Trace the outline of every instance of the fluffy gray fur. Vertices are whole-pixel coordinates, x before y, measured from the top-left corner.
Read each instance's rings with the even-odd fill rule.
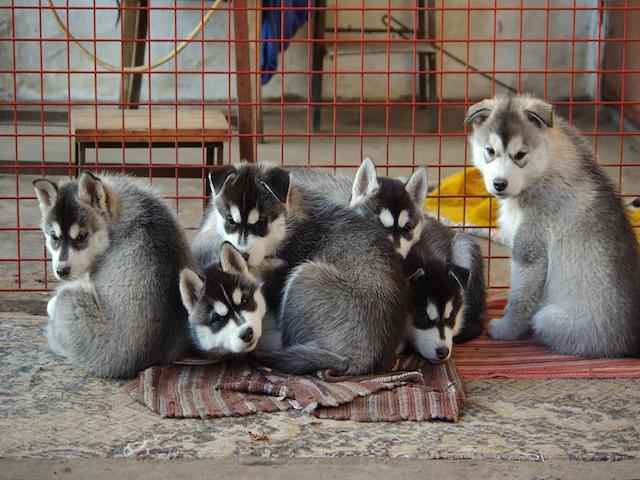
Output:
[[[290,170],[292,183],[297,187],[323,195],[327,201],[333,202],[342,205],[348,205],[350,200],[353,180],[352,178],[323,171],[314,170],[310,168],[296,168]]]
[[[513,96],[486,100],[470,108],[467,119],[474,126],[470,138],[474,163],[482,171],[487,189],[501,201],[499,223],[505,241],[512,245],[512,269],[510,298],[503,317],[490,321],[489,332],[494,339],[516,339],[531,331],[556,352],[591,357],[613,357],[636,355],[640,352],[640,265],[638,246],[620,200],[608,178],[597,164],[587,141],[555,114],[549,104],[530,96]]]
[[[284,275],[278,322],[283,334],[283,350],[258,353],[258,358],[267,365],[291,373],[307,373],[328,368],[350,375],[364,374],[388,369],[391,365],[406,326],[408,298],[408,285],[403,273],[401,261],[377,224],[349,209],[307,192],[303,196],[303,215],[291,221],[289,235],[277,253],[289,267]]]
[[[421,213],[426,191],[426,178],[421,179],[423,184],[414,198],[406,188],[408,182],[384,177],[376,178],[375,167],[370,158],[365,158],[354,180],[344,176],[306,170],[292,172],[293,183],[327,196],[329,200],[346,205],[350,204],[354,194],[363,193],[354,206],[355,210],[375,221],[379,221],[378,212],[384,208],[391,211],[397,211],[401,208],[405,208],[418,220],[414,222],[415,235],[408,235],[417,239],[412,248],[414,259],[427,256],[457,265],[470,271],[468,283],[464,287],[464,297],[465,309],[463,330],[455,337],[455,342],[462,342],[474,338],[481,333],[481,319],[486,307],[486,291],[483,262],[480,248],[468,234],[454,231],[441,223]],[[410,267],[409,263],[414,264],[413,260],[405,265],[405,269]],[[389,205],[391,201],[402,205]],[[397,251],[400,244],[394,242]],[[418,177],[414,174],[411,179]],[[414,273],[406,271],[408,275]]]
[[[52,246],[52,229],[66,239],[79,229],[87,234],[88,246],[82,250],[69,249],[67,264],[73,267],[68,279],[59,289],[49,303],[48,341],[52,350],[95,375],[105,377],[130,377],[150,365],[171,362],[187,349],[187,314],[181,303],[178,285],[179,271],[192,262],[187,240],[171,210],[156,194],[125,177],[103,175],[98,178],[85,172],[79,180],[59,185],[44,179],[33,181],[42,212],[42,228],[54,259],[61,257]]]

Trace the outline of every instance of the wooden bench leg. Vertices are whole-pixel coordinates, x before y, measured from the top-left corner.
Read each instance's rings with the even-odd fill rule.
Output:
[[[87,146],[84,143],[76,141],[75,144],[75,151],[74,155],[75,159],[75,169],[74,176],[77,178],[80,174],[81,167],[83,167],[86,163],[86,150]]]
[[[211,169],[212,166],[222,166],[224,159],[223,150],[224,144],[222,141],[217,143],[210,143],[205,145],[206,156],[205,157],[205,161],[207,169],[207,175],[204,176],[203,181],[203,190],[205,193],[204,206],[205,208],[212,193],[208,181],[208,173]]]
[[[221,166],[223,165],[224,161],[224,157],[223,152],[224,144],[225,143],[221,142],[216,145],[216,165]]]
[[[211,169],[214,164],[214,154],[215,144],[206,144],[205,146],[206,156],[205,154],[206,173],[203,177],[203,190],[205,194],[205,198],[203,201],[203,208],[206,208],[209,199],[212,193],[208,184],[208,175]]]

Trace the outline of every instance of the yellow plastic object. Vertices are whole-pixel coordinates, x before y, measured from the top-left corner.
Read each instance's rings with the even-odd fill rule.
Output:
[[[490,197],[485,188],[480,171],[474,167],[469,167],[444,179],[439,187],[430,194],[425,201],[424,206],[425,211],[451,224],[473,227],[482,227],[497,226],[496,222],[498,203],[496,199]],[[640,208],[628,207],[626,211],[638,240],[640,241]]]
[[[430,194],[425,201],[424,208],[430,214],[447,220],[451,224],[479,227],[496,226],[497,210],[498,203],[495,198],[491,198],[485,189],[481,173],[475,167],[469,167],[444,179],[439,187]]]
[[[631,224],[634,228],[634,232],[639,242],[640,242],[640,208],[629,207],[626,212]]]

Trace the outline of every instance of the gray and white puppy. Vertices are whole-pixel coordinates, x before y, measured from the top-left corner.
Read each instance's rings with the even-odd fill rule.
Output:
[[[263,319],[266,312],[266,303],[259,283],[249,271],[247,263],[240,253],[229,243],[225,242],[222,247],[220,255],[220,262],[209,265],[204,271],[204,281],[193,270],[186,268],[180,273],[180,290],[183,302],[189,313],[189,320],[193,342],[199,354],[212,357],[219,357],[229,353],[245,353],[254,349],[261,337]]]
[[[345,206],[341,206],[309,192],[302,192],[301,203],[298,207],[305,214],[296,217],[289,225],[289,233],[277,253],[286,266],[279,280],[270,279],[271,290],[279,291],[278,324],[282,332],[283,349],[275,351],[257,351],[257,358],[266,365],[286,372],[302,374],[324,369],[333,369],[347,375],[357,375],[386,370],[392,366],[397,348],[406,330],[407,309],[410,302],[401,260],[377,222],[361,215]]]
[[[421,237],[411,250],[405,261],[405,271],[411,280],[414,302],[413,322],[408,333],[408,338],[413,347],[424,357],[433,363],[446,360],[450,357],[453,349],[453,343],[463,343],[479,336],[482,331],[481,321],[486,309],[486,290],[482,255],[479,247],[470,236],[462,232],[454,232],[444,225],[431,218],[425,218]]]
[[[377,177],[375,164],[370,157],[365,157],[353,178],[305,169],[293,170],[292,175],[294,184],[323,196],[329,201],[342,205],[347,205],[364,215],[378,220],[398,253],[405,258],[411,248],[419,239],[423,223],[422,204],[427,193],[427,177],[425,168],[418,168],[406,182],[386,177]]]
[[[483,174],[486,188],[500,203],[499,223],[504,240],[512,246],[511,290],[503,318],[491,320],[488,333],[496,339],[516,339],[531,331],[556,352],[591,357],[617,357],[640,354],[640,263],[637,244],[621,203],[610,181],[598,165],[586,140],[554,113],[551,105],[531,96],[508,96],[485,100],[469,108],[466,121],[473,126],[469,139],[473,154],[473,161]]]
[[[172,362],[188,348],[187,315],[181,303],[178,285],[179,271],[192,262],[187,240],[171,210],[157,195],[126,177],[105,175],[97,176],[85,171],[78,179],[60,185],[47,179],[38,179],[33,182],[42,215],[42,226],[55,275],[65,281],[48,304],[49,321],[47,334],[50,348],[70,361],[96,375],[106,377],[130,377],[152,364]]]
[[[365,215],[378,220],[387,234],[395,249],[404,259],[405,274],[411,279],[413,298],[412,322],[407,334],[410,344],[427,359],[433,362],[444,361],[451,356],[453,342],[460,343],[473,339],[481,334],[481,321],[486,305],[486,293],[483,262],[479,247],[470,236],[462,232],[456,232],[436,220],[423,215],[422,208],[427,192],[427,178],[425,168],[420,168],[405,182],[397,179],[378,177],[372,160],[366,157],[354,178],[351,206]]]
[[[241,164],[237,166],[229,165],[210,174],[209,179],[212,197],[200,229],[192,243],[192,248],[197,264],[202,268],[217,261],[221,246],[225,242],[229,242],[246,257],[250,268],[260,267],[265,259],[272,256],[286,236],[286,221],[288,210],[289,173],[284,169],[261,164],[255,165]]]

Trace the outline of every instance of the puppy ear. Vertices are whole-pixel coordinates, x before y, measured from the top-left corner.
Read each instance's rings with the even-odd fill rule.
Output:
[[[416,204],[422,211],[422,206],[426,197],[428,188],[427,175],[426,168],[421,167],[414,172],[405,185],[405,189],[410,196],[414,204]]]
[[[528,120],[538,128],[542,129],[545,128],[551,128],[553,125],[553,117],[554,113],[552,105],[533,97],[525,109],[524,112]]]
[[[449,273],[457,282],[463,290],[466,290],[468,283],[470,275],[470,270],[460,266],[453,264],[449,265]]]
[[[473,127],[477,127],[483,124],[490,115],[493,109],[495,101],[492,99],[486,99],[473,105],[468,109],[464,122],[466,124],[472,124]]]
[[[246,276],[250,276],[247,263],[239,251],[229,242],[224,242],[222,246],[220,258],[222,269],[225,273],[237,274]]]
[[[110,196],[108,190],[100,178],[89,172],[83,172],[78,182],[78,194],[79,200],[89,205],[103,214],[108,216],[112,213],[111,208],[112,208]]]
[[[189,313],[191,313],[195,307],[204,287],[204,282],[195,272],[185,267],[180,273],[179,286],[182,302]]]
[[[274,197],[279,201],[286,204],[288,203],[291,186],[291,175],[287,170],[277,167],[271,167],[265,173],[262,182],[263,187]]]
[[[356,173],[352,187],[352,191],[350,205],[352,207],[363,201],[366,197],[378,188],[377,175],[375,165],[372,159],[367,156],[363,160]]]
[[[212,196],[216,196],[220,194],[226,185],[228,181],[235,177],[236,168],[232,165],[227,165],[214,171],[210,171],[208,175],[208,180],[210,191]]]
[[[37,179],[32,182],[39,204],[41,212],[44,215],[52,208],[56,201],[58,193],[58,189],[57,184],[47,179],[41,178],[42,179]]]

